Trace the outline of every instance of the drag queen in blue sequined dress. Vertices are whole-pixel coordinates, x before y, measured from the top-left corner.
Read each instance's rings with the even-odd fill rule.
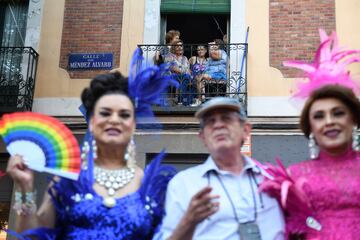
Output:
[[[25,238],[34,236],[39,239],[151,239],[156,232],[164,214],[163,204],[168,181],[172,178],[175,173],[174,169],[160,164],[163,154],[161,153],[150,163],[144,171],[134,163],[134,146],[131,141],[136,125],[136,117],[152,115],[150,104],[155,103],[158,97],[156,91],[165,90],[172,81],[161,73],[164,69],[154,66],[143,71],[135,76],[130,72],[129,81],[117,72],[99,75],[92,80],[90,86],[83,91],[81,98],[89,120],[89,132],[83,145],[83,164],[81,173],[78,181],[56,178],[52,182],[40,208],[36,210],[35,202],[27,202],[30,211],[21,211],[17,217],[16,224],[17,232],[9,230],[10,234]],[[19,155],[9,160],[8,173],[14,180],[17,190],[25,193],[34,191],[34,177],[32,171],[28,169]]]

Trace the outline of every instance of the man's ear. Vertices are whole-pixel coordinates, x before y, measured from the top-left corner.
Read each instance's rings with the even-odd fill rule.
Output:
[[[245,140],[250,136],[252,127],[251,123],[247,122],[245,122],[243,127],[244,129],[244,140]]]
[[[206,143],[203,129],[201,129],[198,134],[198,136],[203,143],[206,148]]]
[[[202,128],[198,133],[198,137],[203,141],[204,141],[204,136]]]

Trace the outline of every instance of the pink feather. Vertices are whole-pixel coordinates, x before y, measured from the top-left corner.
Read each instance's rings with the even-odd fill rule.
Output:
[[[325,85],[340,85],[352,89],[355,94],[360,95],[360,87],[358,83],[352,79],[346,67],[351,64],[356,62],[360,62],[360,50],[347,50],[338,45],[338,38],[335,32],[328,36],[324,30],[320,29],[319,32],[321,42],[319,47],[316,52],[313,63],[307,63],[296,61],[285,61],[282,65],[289,67],[297,68],[305,72],[308,81],[299,81],[297,84],[297,90],[292,96],[302,98],[306,98],[315,90],[320,88]]]
[[[293,179],[283,164],[280,159],[276,158],[277,165],[267,164],[264,169],[272,178],[265,178],[263,182],[260,184],[259,191],[265,192],[271,196],[277,199],[281,206],[287,214],[286,215],[287,222],[286,227],[286,234],[288,237],[290,233],[305,233],[307,229],[306,220],[309,216],[315,217],[311,207],[310,202],[306,194],[303,189],[303,187],[306,182],[306,178]]]
[[[289,190],[290,187],[293,183],[290,181],[289,180],[285,180],[281,185],[281,204],[283,208],[286,208],[286,203]]]

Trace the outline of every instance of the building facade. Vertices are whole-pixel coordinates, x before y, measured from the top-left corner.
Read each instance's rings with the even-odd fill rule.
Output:
[[[250,121],[253,125],[253,133],[246,152],[263,161],[272,161],[277,156],[288,162],[295,162],[307,157],[306,141],[298,129],[297,124],[298,108],[291,104],[289,100],[290,91],[294,86],[296,77],[300,76],[299,72],[281,66],[282,61],[293,59],[308,61],[312,60],[319,42],[318,29],[323,28],[329,33],[335,29],[342,44],[351,48],[360,49],[360,32],[356,30],[356,23],[360,22],[360,4],[358,0],[304,0],[300,1],[282,0],[217,0],[108,0],[104,1],[86,0],[29,0],[25,1],[5,0],[0,3],[1,74],[6,77],[8,66],[18,69],[20,75],[25,76],[24,57],[8,65],[8,49],[12,47],[31,47],[36,53],[36,67],[29,68],[36,73],[23,79],[35,79],[31,100],[32,110],[57,117],[67,124],[80,141],[86,130],[86,125],[79,110],[81,90],[88,85],[91,78],[100,73],[108,71],[107,66],[82,68],[75,64],[77,57],[112,59],[110,69],[117,69],[126,75],[132,53],[138,45],[148,45],[157,46],[164,43],[164,37],[167,30],[174,29],[180,30],[182,40],[191,47],[200,43],[206,44],[216,38],[222,38],[226,33],[230,44],[246,44],[246,51],[229,55],[229,70],[238,74],[245,83],[243,91],[246,97],[245,103]],[[197,138],[198,124],[192,115],[196,109],[189,106],[156,111],[163,126],[163,131],[145,131],[139,129],[136,133],[138,163],[143,166],[157,153],[166,148],[168,155],[166,161],[175,165],[180,169],[203,161],[206,156],[206,150]],[[11,203],[12,183],[7,177],[0,180],[0,218],[7,220]],[[0,169],[5,169],[8,157],[4,144],[0,142]],[[3,76],[0,81],[0,90],[12,82]],[[351,69],[355,74],[360,72],[360,66],[356,65]],[[46,184],[43,175],[38,184],[45,188]],[[10,226],[14,217],[10,213]]]

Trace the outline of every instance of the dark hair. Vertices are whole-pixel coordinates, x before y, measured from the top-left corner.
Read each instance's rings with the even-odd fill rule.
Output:
[[[170,30],[166,33],[165,38],[166,44],[170,43],[171,41],[175,36],[179,36],[180,38],[180,32],[177,30]]]
[[[215,46],[216,45],[220,46],[219,47],[219,49],[224,49],[224,41],[220,39],[214,39]]]
[[[347,106],[350,111],[352,115],[353,121],[360,127],[360,102],[355,95],[351,89],[338,85],[326,85],[314,91],[306,102],[301,114],[300,119],[300,127],[306,137],[309,137],[311,130],[309,117],[310,109],[314,102],[320,99],[333,98],[338,100],[342,102],[346,106]]]
[[[111,73],[101,74],[92,79],[89,87],[85,88],[82,92],[81,97],[82,102],[87,112],[88,117],[93,114],[94,108],[96,103],[102,96],[110,94],[114,94],[114,93],[126,96],[130,99],[133,104],[132,100],[128,94],[128,79],[121,74],[121,73],[116,71]]]

